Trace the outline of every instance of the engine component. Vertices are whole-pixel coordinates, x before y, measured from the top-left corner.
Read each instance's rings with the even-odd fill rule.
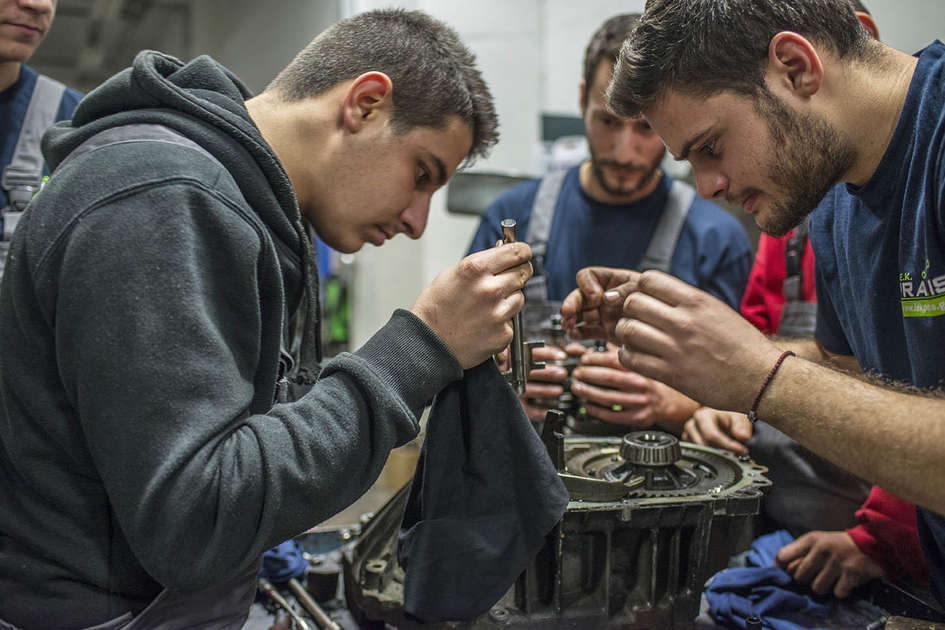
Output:
[[[705,579],[724,566],[731,555],[748,547],[753,536],[752,517],[759,511],[764,488],[771,484],[764,476],[766,469],[750,460],[718,449],[679,442],[673,435],[655,431],[636,432],[622,437],[563,436],[564,414],[551,412],[542,437],[572,498],[561,521],[520,579],[487,614],[471,622],[448,624],[452,628],[574,628],[579,627],[682,630],[693,627]],[[407,496],[406,487],[366,525],[359,540],[343,552],[345,587],[349,607],[366,627],[387,623],[403,629],[421,626],[403,616],[403,572],[396,560],[397,531]]]
[[[513,338],[510,344],[510,369],[503,374],[511,384],[514,390],[519,394],[524,393],[528,374],[535,369],[542,369],[546,365],[542,362],[532,360],[532,349],[545,345],[540,341],[526,341],[523,330],[522,315],[520,311],[512,318],[513,330]],[[513,219],[502,219],[501,224],[503,235],[502,244],[517,243],[517,222]]]

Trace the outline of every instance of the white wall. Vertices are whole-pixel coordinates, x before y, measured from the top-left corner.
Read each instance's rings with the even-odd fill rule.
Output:
[[[340,17],[338,0],[281,0],[271,3],[254,0],[201,0],[192,4],[192,55],[209,54],[231,70],[255,93],[260,92],[277,73],[316,35]]]

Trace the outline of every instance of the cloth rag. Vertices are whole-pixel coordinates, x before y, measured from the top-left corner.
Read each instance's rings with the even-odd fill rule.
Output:
[[[517,397],[491,359],[470,370],[436,396],[430,413],[425,441],[411,487],[400,534],[398,560],[405,569],[404,612],[423,622],[470,620],[487,611],[507,591],[538,552],[564,512],[570,498],[544,446],[524,412]]]
[[[269,550],[264,553],[262,563],[257,575],[275,584],[283,584],[294,578],[298,578],[304,574],[308,564],[304,557],[301,545],[295,540],[288,540]]]
[[[754,540],[746,557],[747,567],[732,568],[721,571],[711,578],[705,593],[711,614],[716,621],[729,627],[744,628],[748,617],[755,616],[761,618],[764,628],[775,630],[807,630],[827,627],[823,622],[832,611],[835,601],[831,595],[819,596],[813,593],[808,586],[796,583],[790,574],[774,564],[775,555],[781,547],[793,541],[793,537],[786,531],[780,530]]]

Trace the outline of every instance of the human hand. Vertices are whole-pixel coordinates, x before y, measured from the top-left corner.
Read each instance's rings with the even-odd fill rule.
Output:
[[[776,564],[782,567],[799,583],[810,584],[813,591],[818,594],[825,594],[831,592],[838,598],[845,598],[857,587],[872,579],[883,577],[886,573],[882,567],[858,548],[850,535],[843,531],[812,531],[802,536],[779,550],[776,556]]]
[[[711,446],[728,450],[739,455],[748,455],[748,450],[743,443],[749,440],[753,432],[753,426],[745,414],[723,411],[707,407],[700,407],[685,424],[682,433],[682,439],[697,444]]]
[[[422,320],[445,342],[464,369],[474,367],[507,346],[512,340],[511,318],[524,306],[524,296],[521,290],[532,274],[530,247],[524,243],[512,243],[472,254],[439,274],[417,299],[410,311]]]
[[[633,290],[624,303],[624,317],[616,325],[615,333],[622,346],[619,355],[621,363],[627,368],[664,383],[705,405],[723,409],[749,409],[766,376],[781,354],[780,350],[752,325],[718,299],[667,274],[657,271],[647,271],[640,275]]]
[[[618,357],[618,347],[609,343],[607,350],[602,352],[587,352],[581,356],[581,365],[572,372],[571,391],[582,400],[590,415],[609,423],[645,428],[662,421],[681,421],[690,416],[698,404],[663,384],[626,369],[620,363]]]
[[[622,314],[623,301],[635,285],[635,281],[641,274],[631,270],[602,267],[588,267],[579,271],[576,276],[577,288],[566,297],[561,306],[562,324],[572,339],[614,339],[614,327]]]
[[[532,370],[529,374],[525,392],[519,396],[527,416],[534,421],[544,421],[549,406],[543,406],[542,401],[553,401],[563,394],[564,390],[563,382],[568,376],[568,371],[566,367],[552,364],[556,361],[561,362],[570,357],[580,356],[588,350],[580,344],[572,343],[563,350],[554,346],[545,346],[532,349],[534,361],[545,361],[547,367],[537,370]]]

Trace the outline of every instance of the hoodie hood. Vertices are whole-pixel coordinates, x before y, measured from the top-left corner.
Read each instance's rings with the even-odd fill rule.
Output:
[[[305,293],[302,306],[305,312],[299,369],[301,381],[313,381],[319,357],[317,269],[310,239],[303,225],[294,191],[285,170],[249,115],[244,102],[253,95],[234,74],[208,56],[201,56],[186,64],[171,56],[155,51],[142,51],[135,57],[133,65],[109,79],[86,96],[76,109],[72,119],[53,126],[43,138],[43,154],[53,170],[74,150],[89,138],[112,127],[147,123],[163,125],[180,133],[203,147],[231,173],[245,199],[269,229],[274,239],[285,247],[279,247],[280,258],[302,276]],[[287,298],[294,293],[287,285]]]

